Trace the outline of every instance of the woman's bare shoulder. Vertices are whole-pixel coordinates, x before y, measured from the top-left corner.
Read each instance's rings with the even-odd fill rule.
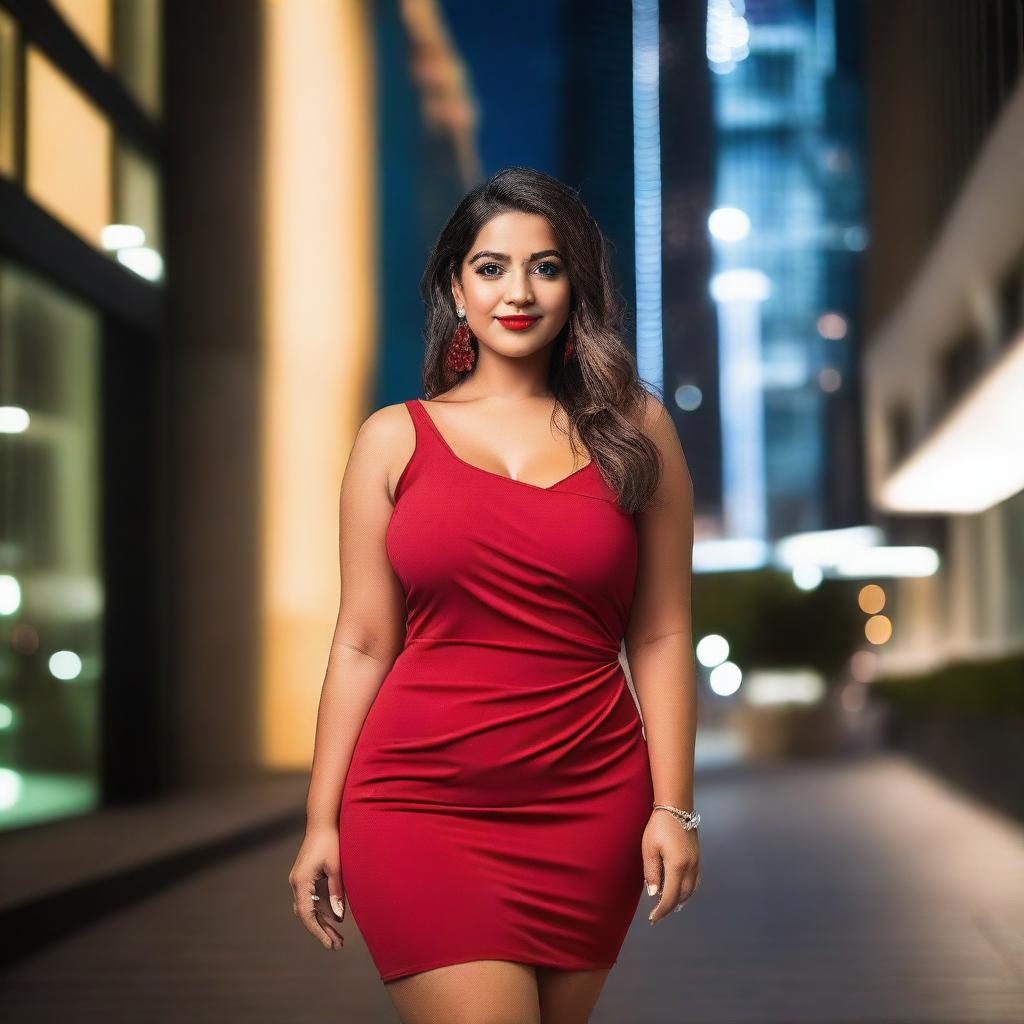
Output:
[[[353,444],[349,465],[363,466],[370,477],[379,474],[392,501],[394,485],[406,463],[412,456],[416,443],[415,426],[405,402],[400,402],[381,407],[368,415],[361,424]]]
[[[364,419],[357,432],[356,443],[362,447],[380,452],[393,451],[396,445],[400,447],[405,440],[413,436],[413,424],[405,402],[399,402],[376,409]]]
[[[655,395],[645,389],[644,401],[638,425],[653,441],[663,443],[670,436],[675,438],[676,434],[671,416],[661,400]]]

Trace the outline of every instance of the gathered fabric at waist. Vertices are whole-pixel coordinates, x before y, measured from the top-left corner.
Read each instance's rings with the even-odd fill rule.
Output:
[[[404,660],[414,659],[422,666],[443,665],[448,673],[459,666],[496,668],[511,658],[517,668],[530,664],[555,666],[592,665],[606,665],[619,660],[621,644],[609,640],[581,637],[565,633],[547,633],[535,640],[524,639],[521,635],[505,638],[497,636],[471,637],[420,635],[408,637],[393,666],[392,671]]]
[[[385,678],[361,730],[350,770],[351,797],[476,804],[490,800],[497,789],[514,801],[531,801],[558,789],[580,795],[577,786],[589,776],[588,793],[601,786],[592,773],[612,768],[644,747],[640,719],[615,649],[575,644],[553,649],[550,644],[505,644],[492,640],[420,637],[407,644]]]

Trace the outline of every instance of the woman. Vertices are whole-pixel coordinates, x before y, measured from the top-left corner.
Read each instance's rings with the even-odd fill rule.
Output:
[[[305,838],[290,875],[295,913],[327,948],[341,948],[340,924],[348,903],[402,1021],[586,1022],[618,953],[646,884],[657,899],[651,923],[680,908],[697,884],[699,853],[691,801],[696,702],[689,601],[693,525],[691,480],[672,420],[641,384],[625,344],[602,233],[574,192],[548,174],[510,167],[467,194],[440,234],[420,285],[428,311],[424,389],[431,401],[412,400],[377,410],[360,427],[344,474],[340,503],[341,606],[319,709]],[[618,656],[622,640],[646,728],[645,732]]]

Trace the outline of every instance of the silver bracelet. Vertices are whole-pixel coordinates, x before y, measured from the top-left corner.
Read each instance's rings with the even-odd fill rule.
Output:
[[[683,827],[686,830],[694,829],[700,824],[700,814],[693,811],[683,810],[668,804],[654,803],[654,809],[661,809],[670,812]]]

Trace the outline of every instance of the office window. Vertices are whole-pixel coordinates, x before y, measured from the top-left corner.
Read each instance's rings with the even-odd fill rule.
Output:
[[[102,634],[104,597],[101,573],[99,431],[101,317],[92,308],[16,264],[0,260],[0,829],[91,810],[99,803],[100,694],[103,669]]]
[[[26,55],[26,192],[36,202],[92,244],[99,247],[103,227],[110,223],[112,203],[111,176],[112,128],[101,112],[40,52],[29,44]]]
[[[12,178],[16,177],[17,141],[19,100],[17,93],[16,59],[18,40],[18,24],[0,7],[0,173]]]
[[[163,104],[162,84],[161,14],[162,0],[121,0],[116,6],[116,23],[115,40],[117,72],[123,83],[146,113],[157,120],[161,116]]]
[[[107,67],[111,66],[111,0],[51,0],[52,4],[80,39],[93,53],[99,62]]]
[[[130,145],[118,142],[116,153],[115,211],[117,223],[143,229],[143,237],[134,245],[120,251],[119,259],[131,269],[150,280],[159,281],[163,275],[162,265],[163,242],[161,218],[161,178],[155,165]]]

